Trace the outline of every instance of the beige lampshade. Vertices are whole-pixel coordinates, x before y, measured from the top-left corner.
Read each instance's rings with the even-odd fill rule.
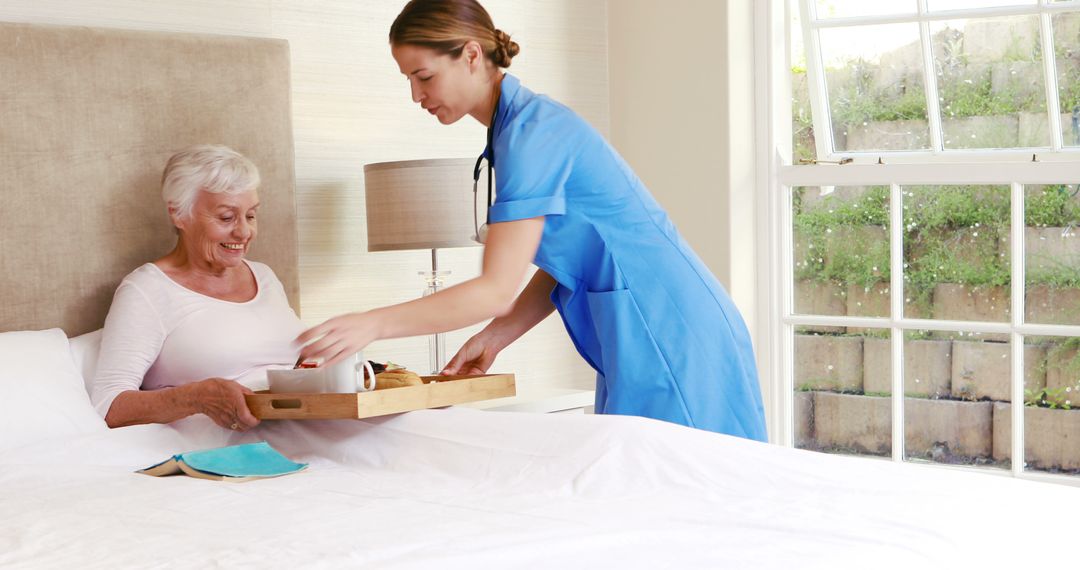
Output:
[[[475,233],[474,219],[473,170],[476,158],[456,158],[373,163],[364,166],[366,194],[368,241],[368,251],[380,251],[474,246],[478,245],[472,238]],[[486,216],[487,172],[485,163],[478,188],[478,196],[475,201],[479,223],[483,224]]]

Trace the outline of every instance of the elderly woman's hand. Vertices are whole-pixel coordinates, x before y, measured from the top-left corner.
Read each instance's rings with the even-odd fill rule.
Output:
[[[335,363],[362,350],[370,343],[380,338],[380,329],[381,323],[378,316],[373,312],[347,314],[332,318],[302,333],[297,339],[299,343],[306,344],[301,351],[301,360],[313,360],[322,359],[327,366]]]
[[[184,386],[190,386],[193,403],[197,412],[207,415],[216,423],[225,428],[240,431],[244,431],[259,424],[260,420],[252,415],[247,405],[243,395],[254,393],[249,389],[234,381],[218,378],[210,378]]]

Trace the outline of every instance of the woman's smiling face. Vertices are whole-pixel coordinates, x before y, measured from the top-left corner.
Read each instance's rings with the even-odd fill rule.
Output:
[[[200,191],[188,218],[173,220],[180,231],[180,241],[189,259],[199,265],[207,266],[211,270],[221,270],[239,265],[257,234],[256,214],[259,204],[257,190],[251,190],[235,194]]]

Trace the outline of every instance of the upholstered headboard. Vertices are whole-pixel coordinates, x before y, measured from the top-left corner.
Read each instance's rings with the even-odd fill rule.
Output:
[[[176,150],[194,143],[226,144],[251,158],[261,170],[259,234],[249,257],[270,264],[284,284],[293,307],[299,311],[297,244],[290,96],[289,47],[285,40],[0,23],[0,331],[61,327],[71,336],[101,327],[114,291],[122,277],[139,265],[171,251],[176,239],[160,196],[160,176],[166,159]]]

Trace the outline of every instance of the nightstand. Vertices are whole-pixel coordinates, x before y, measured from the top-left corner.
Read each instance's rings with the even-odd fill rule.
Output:
[[[543,413],[592,413],[595,397],[595,391],[566,388],[537,388],[526,391],[519,386],[519,392],[517,396],[464,404],[460,406],[491,411],[505,411]]]

